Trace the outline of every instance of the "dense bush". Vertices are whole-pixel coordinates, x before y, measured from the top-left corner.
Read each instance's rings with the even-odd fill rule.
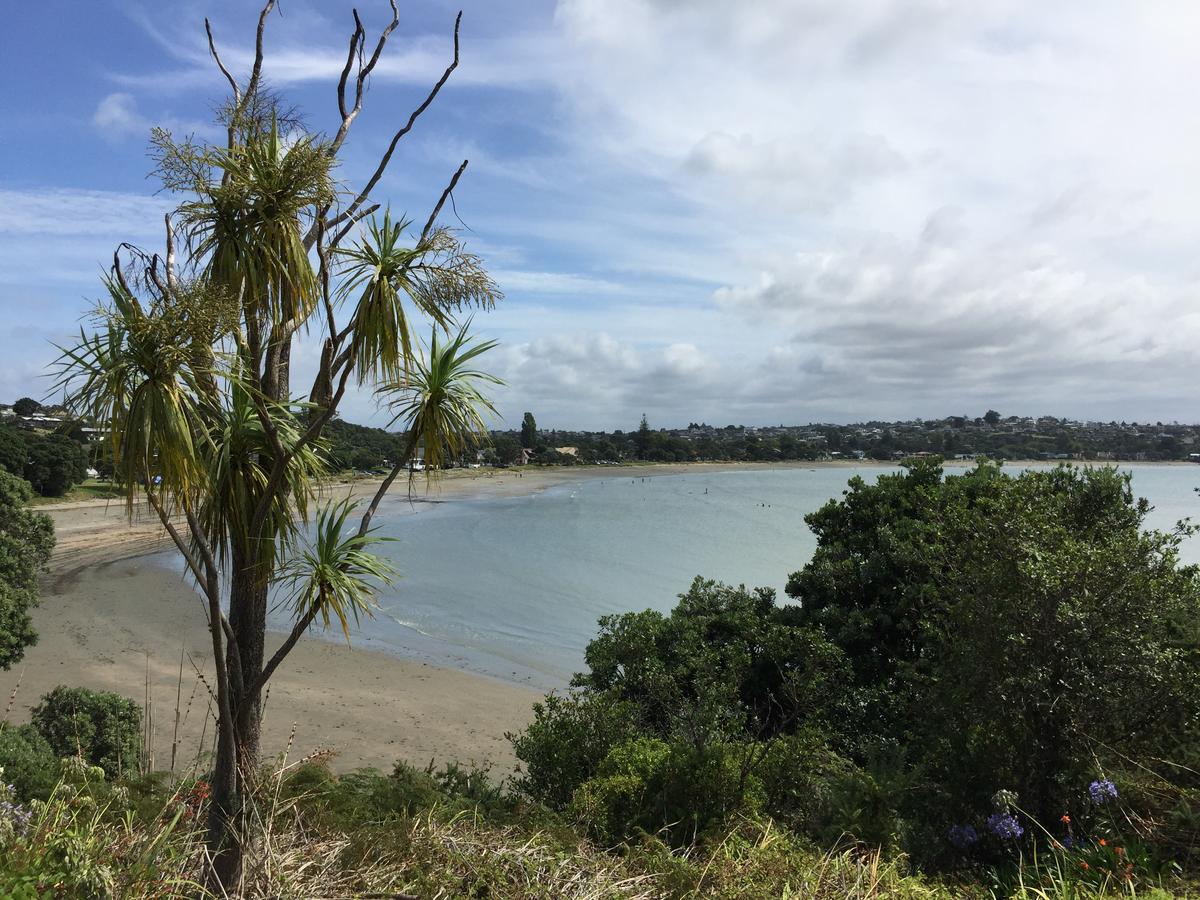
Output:
[[[28,456],[28,449],[26,439],[20,431],[10,428],[0,426],[0,467],[10,473],[19,477],[23,476],[25,466]]]
[[[48,562],[55,543],[52,521],[47,516],[30,511],[26,506],[33,495],[28,484],[16,476],[0,470],[0,669],[7,669],[23,658],[24,649],[37,641],[29,611],[38,601],[38,578]]]
[[[530,796],[557,809],[568,809],[600,841],[618,840],[639,831],[652,833],[665,829],[676,844],[721,827],[734,812],[751,815],[763,810],[767,795],[759,771],[775,743],[800,729],[818,733],[845,714],[842,684],[848,674],[840,653],[815,630],[787,625],[771,591],[736,588],[697,578],[669,616],[652,611],[603,618],[600,635],[586,649],[589,672],[576,676],[572,695],[549,697],[535,708],[534,723],[512,740],[525,769],[517,784]],[[782,805],[767,811],[802,818],[794,804],[782,806],[789,791],[779,752],[775,753],[772,790]],[[814,767],[798,764],[791,769],[797,779],[812,779]],[[834,758],[821,742],[821,759]]]
[[[793,604],[777,605],[770,591],[748,591],[698,579],[669,616],[649,611],[604,619],[571,695],[548,700],[513,746],[526,768],[519,784],[530,796],[574,814],[603,841],[666,828],[671,838],[717,830],[730,815],[764,813],[827,845],[845,835],[875,846],[897,845],[925,863],[1007,860],[1021,842],[1067,838],[1063,822],[1095,819],[1091,783],[1112,784],[1124,814],[1137,827],[1113,838],[1172,856],[1193,843],[1200,809],[1200,741],[1200,590],[1196,568],[1179,564],[1178,547],[1187,527],[1164,533],[1143,530],[1148,505],[1133,498],[1128,477],[1109,469],[1056,468],[1010,476],[991,464],[945,479],[938,461],[920,461],[871,485],[853,478],[846,494],[806,518],[819,540],[813,559],[787,582]]]
[[[79,756],[92,765],[101,767],[108,776],[137,771],[141,733],[141,710],[133,701],[116,693],[59,686],[46,695],[32,713],[32,722],[58,757]]]
[[[1177,758],[1196,742],[1200,713],[1200,603],[1196,568],[1178,564],[1178,545],[1185,528],[1166,533],[1143,531],[1148,505],[1132,496],[1129,477],[1114,470],[1062,467],[1009,477],[991,464],[945,480],[935,463],[919,463],[870,487],[856,478],[848,493],[807,518],[819,540],[814,559],[788,582],[797,625],[821,627],[847,655],[861,701],[850,737],[859,759],[886,754],[925,785],[897,801],[911,820],[941,829],[954,821],[983,821],[996,790],[1014,790],[1024,813],[1049,823],[1078,806],[1081,785],[1130,763]]]
[[[86,479],[87,456],[83,447],[66,435],[53,434],[28,443],[27,455],[23,475],[38,493],[44,496],[63,496],[72,486]]]
[[[34,798],[41,799],[47,798],[59,778],[59,760],[44,737],[30,724],[15,726],[0,723],[0,784],[10,784],[18,800],[27,801]]]

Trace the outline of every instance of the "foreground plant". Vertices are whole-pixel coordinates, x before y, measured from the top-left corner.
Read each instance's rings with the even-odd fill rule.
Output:
[[[427,359],[412,331],[422,318],[451,333],[459,309],[490,307],[501,295],[480,263],[437,218],[468,164],[459,166],[418,234],[386,216],[349,249],[341,247],[357,224],[380,208],[369,200],[396,148],[458,65],[458,23],[454,25],[454,58],[425,100],[400,127],[362,190],[348,193],[332,178],[338,155],[363,102],[366,83],[398,21],[397,5],[369,55],[359,15],[337,91],[340,125],[332,138],[303,131],[299,118],[262,87],[264,27],[275,2],[268,0],[260,14],[253,67],[245,84],[223,65],[208,27],[210,51],[232,91],[220,118],[228,136],[224,146],[205,146],[155,130],[153,141],[164,186],[186,198],[167,222],[163,256],[122,246],[115,257],[92,331],[62,353],[59,382],[73,411],[108,433],[107,449],[130,511],[143,500],[158,514],[206,601],[216,673],[217,740],[207,837],[216,887],[236,884],[243,858],[250,789],[259,765],[263,687],[284,658],[318,617],[348,630],[348,619],[364,611],[388,568],[372,555],[371,519],[389,485],[423,446],[432,459],[444,446],[462,447],[485,437],[479,412],[490,410],[478,386],[492,380],[467,364],[492,345],[474,344],[461,328],[447,345],[432,341]],[[389,476],[355,526],[346,504],[318,513],[318,540],[306,551],[300,538],[326,464],[323,431],[337,413],[351,379],[379,387],[409,437]],[[280,582],[293,588],[294,627],[281,648],[268,659],[264,646],[269,592]],[[290,360],[297,334],[325,333],[320,360],[305,403],[291,391]]]

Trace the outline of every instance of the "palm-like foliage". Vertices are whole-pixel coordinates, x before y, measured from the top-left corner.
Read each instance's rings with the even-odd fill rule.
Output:
[[[348,642],[350,619],[357,624],[361,614],[370,615],[377,585],[390,582],[397,572],[387,561],[369,551],[370,546],[391,539],[376,536],[372,530],[354,532],[347,535],[347,521],[358,506],[348,498],[319,510],[317,516],[315,534],[308,547],[291,560],[283,569],[282,582],[293,588],[292,601],[297,621],[310,621],[319,615],[326,629],[336,618]]]
[[[292,464],[287,467],[285,488],[270,497],[270,507],[260,535],[253,533],[253,520],[258,504],[267,493],[273,448],[251,396],[251,388],[231,378],[226,401],[212,414],[203,453],[205,489],[198,519],[218,559],[227,560],[234,545],[240,543],[245,551],[250,543],[260,543],[257,554],[264,571],[269,572],[279,550],[285,549],[297,533],[296,517],[307,521],[309,502],[314,493],[318,477],[326,472],[324,441],[313,441],[296,450]],[[260,397],[281,445],[289,452],[296,448],[303,430],[295,413],[288,405],[272,403]]]
[[[475,368],[478,357],[497,345],[495,341],[474,342],[468,334],[469,321],[445,341],[439,342],[437,329],[433,328],[428,355],[417,357],[407,378],[383,384],[379,389],[393,414],[392,423],[401,422],[406,426],[412,448],[424,444],[427,473],[441,469],[447,460],[461,457],[468,448],[482,443],[488,437],[484,414],[497,415],[495,408],[484,393],[485,385],[502,385],[502,380]]]
[[[134,287],[154,299],[140,301],[127,286],[117,257],[95,331],[61,354],[59,383],[77,414],[107,430],[117,474],[126,486],[130,513],[139,482],[206,599],[216,678],[217,739],[208,835],[214,881],[225,894],[237,881],[251,777],[259,762],[263,687],[318,615],[349,633],[349,621],[368,609],[375,584],[392,576],[391,567],[371,554],[370,519],[401,468],[380,484],[355,533],[346,533],[349,503],[320,510],[311,546],[297,547],[322,463],[322,432],[337,413],[350,377],[382,383],[394,410],[410,429],[409,457],[422,439],[433,465],[483,436],[482,413],[493,411],[478,385],[496,380],[473,369],[473,360],[492,344],[471,346],[464,332],[440,345],[437,333],[450,334],[454,313],[465,306],[490,307],[501,295],[479,262],[436,220],[467,165],[460,165],[413,245],[404,247],[407,223],[384,216],[355,247],[340,254],[341,272],[330,270],[338,246],[364,209],[395,148],[458,64],[458,23],[454,33],[454,61],[390,144],[375,173],[339,214],[331,172],[348,129],[359,111],[367,78],[398,19],[397,6],[368,63],[359,19],[337,94],[342,123],[331,143],[304,133],[299,119],[262,88],[263,28],[276,0],[265,0],[259,19],[253,68],[244,85],[223,65],[209,29],[209,50],[233,91],[221,119],[228,141],[219,148],[154,130],[152,139],[164,188],[189,195],[167,220],[166,254],[160,259],[125,246],[145,274]],[[307,409],[290,400],[290,358],[295,335],[317,320],[327,332]],[[283,580],[294,586],[297,619],[291,633],[267,661],[264,642],[270,587]],[[435,329],[426,360],[412,335],[414,319],[428,319]],[[345,102],[354,56],[359,60],[352,107]],[[337,326],[338,304],[353,299],[350,321]],[[176,262],[175,237],[186,248]]]
[[[438,328],[448,332],[453,322],[452,313],[468,305],[489,307],[501,296],[476,256],[465,253],[452,232],[439,228],[421,236],[413,247],[404,244],[404,235],[411,223],[406,220],[393,220],[389,211],[381,219],[368,222],[366,233],[354,246],[336,251],[343,260],[341,299],[358,294],[351,325],[359,382],[375,376],[392,382],[402,379],[414,357],[411,317],[405,306],[409,302]]]
[[[110,301],[96,309],[96,330],[89,336],[81,331],[79,344],[72,348],[60,348],[57,385],[67,391],[74,413],[108,431],[109,449],[118,481],[125,487],[128,504],[132,504],[138,484],[157,477],[172,496],[194,497],[204,479],[201,458],[202,412],[194,391],[199,374],[193,368],[192,342],[196,325],[189,313],[201,302],[159,302],[148,312],[121,280],[112,275],[104,279]]]
[[[198,154],[188,144],[176,145],[159,136],[162,169],[172,175],[167,186],[194,191],[197,199],[181,204],[177,219],[191,243],[193,258],[206,260],[205,273],[208,280],[242,296],[244,306],[272,323],[307,318],[317,302],[317,280],[304,243],[302,220],[333,200],[334,191],[330,173],[332,161],[322,144],[307,134],[287,144],[281,135],[274,115],[269,128],[250,128],[243,131],[241,141],[227,148],[210,148]]]

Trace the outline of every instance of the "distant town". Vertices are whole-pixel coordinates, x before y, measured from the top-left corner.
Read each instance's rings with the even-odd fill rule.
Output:
[[[696,421],[683,428],[655,428],[644,416],[632,430],[584,431],[540,428],[533,413],[526,413],[520,429],[491,431],[489,441],[470,457],[454,461],[462,466],[577,465],[614,465],[632,462],[843,460],[897,461],[916,456],[935,455],[948,459],[969,460],[981,456],[999,460],[1101,461],[1200,461],[1200,425],[1161,422],[1087,421],[1066,418],[1006,415],[990,409],[981,416],[960,415],[907,421],[763,426],[715,425]],[[85,478],[107,475],[100,429],[70,416],[66,409],[23,398],[12,404],[0,404],[0,466],[23,475],[41,493],[57,495]],[[328,427],[328,456],[334,469],[374,472],[387,468],[400,451],[401,435],[336,419]]]
[[[967,459],[983,456],[999,460],[1200,461],[1200,425],[1156,422],[1081,421],[1067,418],[1003,415],[991,409],[978,417],[962,415],[894,422],[874,421],[844,425],[821,423],[802,425],[751,426],[690,423],[686,428],[658,429],[645,421],[632,431],[594,432],[537,429],[535,442],[518,430],[493,432],[493,452],[504,462],[593,463],[631,461],[751,461],[852,459],[894,461],[921,455],[939,455],[946,458]]]

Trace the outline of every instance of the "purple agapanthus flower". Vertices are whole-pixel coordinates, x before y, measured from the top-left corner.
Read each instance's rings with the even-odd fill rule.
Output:
[[[1002,840],[1018,840],[1025,831],[1013,814],[997,812],[989,816],[987,820],[987,827],[994,835]]]
[[[978,841],[978,834],[975,828],[969,824],[958,824],[953,826],[949,829],[948,836],[950,843],[955,847],[961,850],[971,846]]]
[[[28,829],[32,816],[32,812],[21,805],[5,799],[0,801],[0,819],[8,819],[17,833],[22,834]],[[7,788],[7,796],[12,796],[14,792],[10,784]]]
[[[1097,805],[1102,805],[1118,797],[1118,792],[1115,785],[1112,781],[1105,779],[1094,781],[1089,785],[1088,791],[1091,801]]]

